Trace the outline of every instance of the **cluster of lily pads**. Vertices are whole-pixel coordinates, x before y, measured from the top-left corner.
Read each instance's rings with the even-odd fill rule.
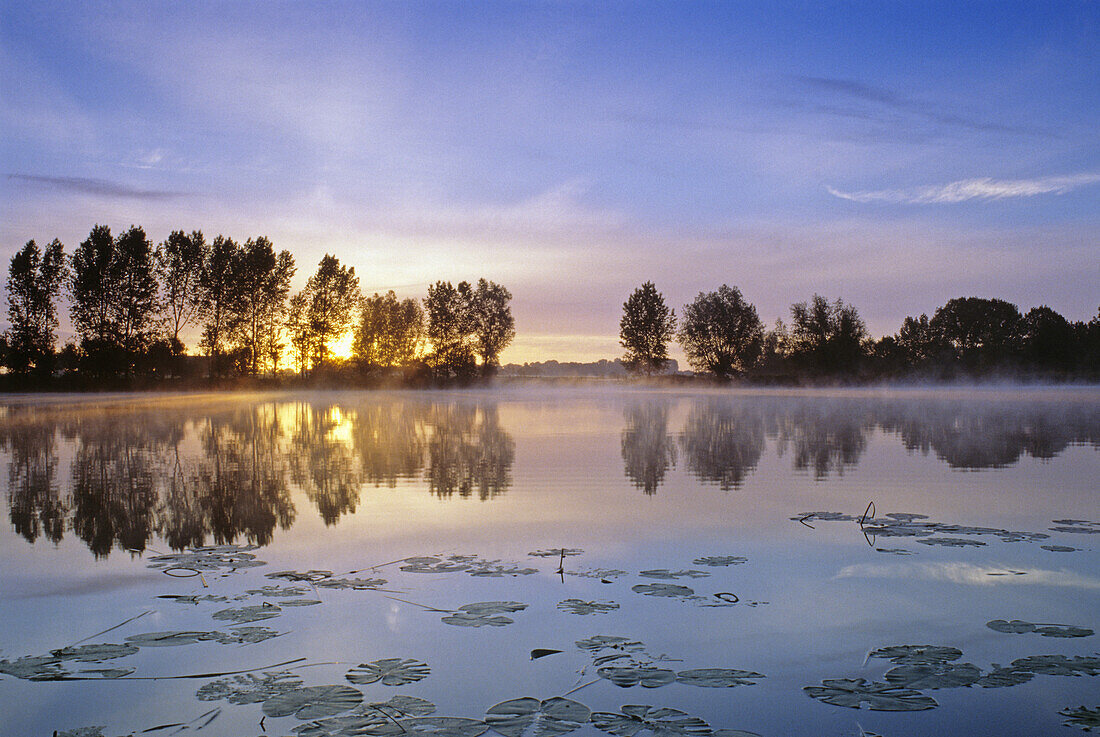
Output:
[[[752,671],[724,668],[699,668],[676,672],[659,664],[673,661],[666,655],[651,655],[642,641],[620,636],[596,635],[576,642],[575,646],[589,654],[597,676],[623,688],[639,685],[645,688],[657,688],[676,682],[686,685],[713,688],[728,688],[744,685],[752,685],[766,676]]]
[[[930,546],[949,547],[981,547],[986,545],[985,541],[971,538],[980,537],[994,537],[1005,543],[1026,542],[1042,542],[1050,539],[1050,535],[1043,532],[1028,532],[976,526],[968,526],[928,521],[927,515],[895,512],[876,517],[829,511],[816,511],[803,513],[789,518],[813,529],[814,521],[835,522],[839,521],[857,523],[868,544],[873,547],[877,538],[917,538],[916,542]],[[1062,533],[1091,534],[1100,533],[1100,522],[1071,519],[1053,520],[1055,526],[1048,528],[1052,531]],[[1076,552],[1080,548],[1058,544],[1043,544],[1040,548],[1053,552]],[[910,549],[877,547],[878,552],[902,555],[914,554]],[[869,504],[868,511],[874,506]]]
[[[1037,675],[1065,676],[1100,675],[1100,656],[1033,655],[1015,660],[1008,666],[995,664],[986,672],[972,663],[958,662],[963,652],[955,647],[927,645],[900,645],[881,648],[871,652],[868,657],[888,659],[893,665],[884,675],[884,682],[870,682],[863,678],[824,679],[820,686],[808,686],[803,689],[811,697],[828,704],[858,709],[865,703],[870,710],[885,711],[917,711],[935,708],[939,703],[922,691],[964,687],[997,688],[1016,686],[1028,682]]]

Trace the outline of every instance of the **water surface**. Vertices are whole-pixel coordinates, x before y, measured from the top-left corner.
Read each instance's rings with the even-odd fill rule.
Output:
[[[251,681],[354,688],[368,705],[402,694],[432,702],[435,716],[485,720],[491,706],[520,697],[570,699],[545,703],[537,723],[491,721],[503,735],[700,734],[737,729],[761,735],[1025,735],[1072,732],[1073,707],[1098,707],[1100,561],[1100,391],[1086,389],[741,392],[507,388],[493,392],[343,393],[192,396],[10,397],[0,411],[0,465],[11,524],[0,535],[1,697],[6,734],[35,735],[95,726],[106,736],[150,731],[213,734],[401,734],[425,731],[444,737],[473,737],[485,724],[424,719],[359,705],[359,722],[278,716],[280,706],[212,699],[220,683],[241,690],[245,677],[185,677],[251,669]],[[412,660],[387,678],[361,683],[393,659]],[[204,559],[162,557],[214,545]],[[115,650],[51,650],[93,644],[117,645]],[[664,707],[685,713],[625,710],[624,705]],[[533,649],[561,651],[532,659]]]

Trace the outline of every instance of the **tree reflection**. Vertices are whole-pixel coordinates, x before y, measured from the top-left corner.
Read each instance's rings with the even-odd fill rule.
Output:
[[[316,506],[326,526],[335,524],[344,513],[354,513],[358,501],[362,482],[350,442],[351,420],[337,405],[318,406],[297,402],[292,411],[293,433],[288,451],[292,479]]]
[[[512,484],[511,471],[515,456],[515,443],[511,436],[501,428],[496,404],[469,404],[456,402],[447,404],[435,404],[429,409],[427,423],[432,428],[428,441],[428,459],[427,478],[430,493],[441,498],[449,498],[455,495],[466,499],[476,493],[479,500],[487,500],[505,492]]]
[[[419,475],[423,468],[426,443],[420,417],[423,413],[406,404],[384,404],[380,403],[357,407],[352,417],[351,442],[357,454],[363,482],[381,486],[395,487],[399,479],[410,479]]]
[[[784,406],[782,411],[775,413],[771,422],[772,432],[777,441],[777,452],[781,457],[790,449],[793,469],[800,471],[809,471],[819,480],[833,474],[840,475],[857,465],[868,444],[868,438],[875,425],[867,415],[867,410],[858,403],[821,403],[793,402]]]
[[[765,448],[764,417],[757,407],[742,403],[734,404],[703,401],[694,404],[686,420],[680,443],[688,470],[703,482],[715,484],[725,491],[739,488],[758,463]]]
[[[0,449],[9,453],[8,470],[9,515],[15,531],[32,544],[42,535],[55,544],[63,539],[68,505],[61,497],[56,477],[58,461],[54,425],[35,422],[32,417],[12,417],[8,416],[0,434]]]
[[[626,426],[621,435],[621,451],[626,475],[634,486],[643,490],[646,495],[653,495],[663,481],[668,471],[676,462],[676,446],[668,431],[669,406],[665,403],[650,402],[635,404],[627,408],[625,415]]]

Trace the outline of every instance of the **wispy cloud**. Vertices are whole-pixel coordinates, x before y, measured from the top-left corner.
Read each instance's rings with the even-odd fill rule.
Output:
[[[68,191],[107,197],[152,200],[170,199],[185,196],[184,192],[161,190],[147,190],[112,181],[92,178],[47,176],[13,173],[8,176],[9,180],[17,180],[37,184]]]
[[[1090,589],[1100,589],[1100,579],[1070,571],[1044,569],[1031,567],[1011,568],[955,562],[945,563],[919,563],[890,565],[878,564],[860,564],[843,567],[836,578],[872,578],[915,579],[947,582],[963,585],[991,586],[996,585],[1038,585]]]
[[[981,178],[961,180],[944,184],[902,189],[866,190],[845,192],[831,187],[826,188],[829,193],[840,198],[860,203],[877,202],[912,204],[950,204],[973,200],[994,200],[1021,197],[1030,197],[1043,194],[1064,194],[1081,187],[1100,182],[1100,172],[1074,175],[1012,180],[997,180],[990,178]]]

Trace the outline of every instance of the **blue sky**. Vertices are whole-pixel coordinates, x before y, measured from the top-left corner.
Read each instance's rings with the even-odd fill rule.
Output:
[[[701,291],[736,284],[769,324],[815,292],[856,305],[875,335],[894,333],[906,315],[930,312],[955,296],[1001,297],[1025,309],[1045,303],[1074,320],[1094,317],[1100,298],[1100,6],[1097,2],[1018,3],[396,2],[214,2],[58,3],[5,1],[0,7],[0,258],[4,264],[26,240],[61,238],[70,252],[98,222],[118,230],[140,223],[157,242],[179,227],[244,239],[264,233],[296,256],[300,287],[326,251],[357,268],[365,292],[394,288],[401,296],[423,296],[430,281],[490,278],[511,288],[519,336],[503,360],[585,360],[616,355],[621,304],[638,284],[651,279],[677,309]]]

